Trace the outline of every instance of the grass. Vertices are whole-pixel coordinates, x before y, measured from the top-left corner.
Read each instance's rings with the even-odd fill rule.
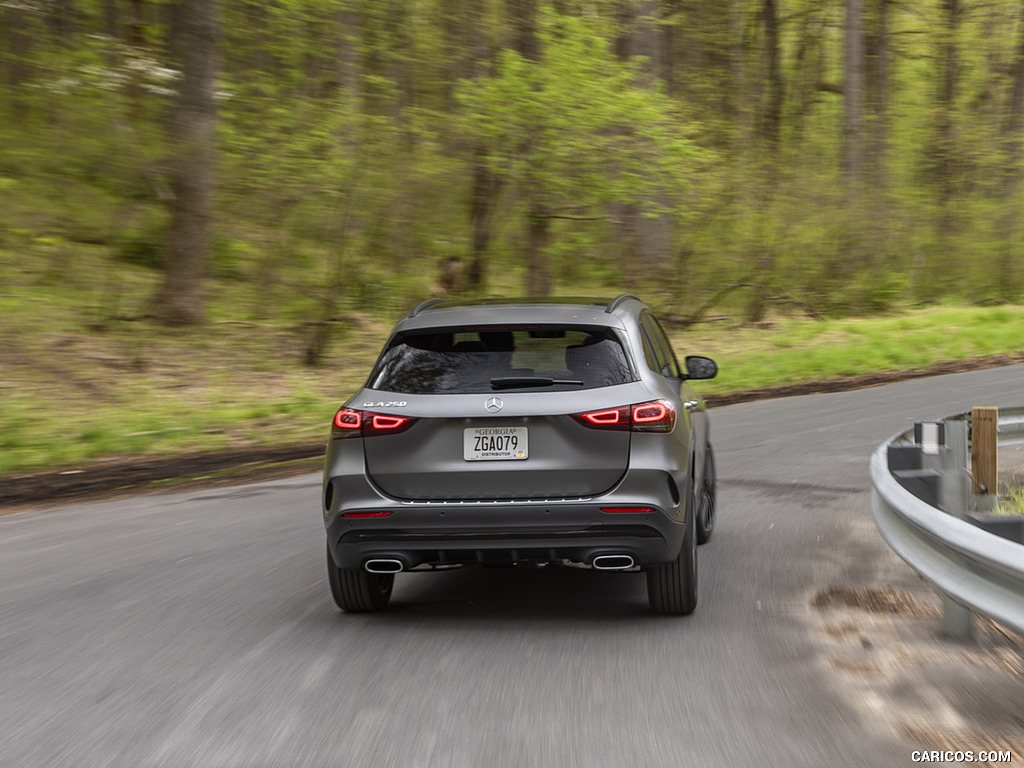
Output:
[[[1024,514],[1024,483],[1015,476],[1014,476],[1010,482],[1005,484],[999,495],[999,499],[993,511],[995,513],[1001,515],[1019,515]]]
[[[319,272],[278,280],[269,289],[251,275],[210,281],[210,323],[201,329],[165,329],[140,318],[159,278],[154,271],[113,261],[104,248],[27,240],[12,242],[11,233],[0,247],[0,474],[50,468],[80,467],[109,458],[314,442],[325,439],[332,412],[361,385],[393,322],[419,297],[430,296],[429,276],[409,274],[368,311],[366,297],[356,289],[342,311],[347,317],[319,368],[303,367],[300,360]],[[714,356],[722,368],[718,379],[701,385],[702,393],[725,393],[860,373],[920,368],[941,361],[1024,351],[1024,308],[1013,306],[975,308],[953,306],[895,312],[881,317],[819,321],[783,316],[754,328],[727,320],[669,332],[679,354],[699,353]],[[597,285],[575,287],[573,293],[613,294],[618,291]],[[505,296],[518,293],[513,286],[503,286]]]
[[[767,328],[702,328],[674,337],[679,352],[700,350],[720,359],[722,369],[718,379],[701,387],[704,393],[726,393],[782,384],[883,371],[901,371],[924,368],[939,362],[1024,351],[1024,308],[1013,306],[992,307],[940,307],[905,311],[887,316],[816,321],[799,318],[780,318]]]

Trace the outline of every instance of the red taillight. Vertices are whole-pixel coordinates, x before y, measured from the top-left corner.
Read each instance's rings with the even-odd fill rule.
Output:
[[[656,432],[671,432],[675,422],[675,411],[671,404],[663,400],[660,400],[633,406],[632,413],[633,431]]]
[[[412,418],[382,414],[374,414],[352,409],[341,409],[335,415],[332,425],[332,438],[339,439],[360,436],[371,436],[379,434],[392,434],[400,432],[412,425],[417,420]]]
[[[585,426],[596,429],[625,430],[644,432],[671,432],[675,422],[675,410],[668,401],[658,400],[645,403],[617,408],[576,414],[572,417]]]
[[[591,412],[580,414],[580,416],[583,420],[591,425],[598,427],[603,427],[628,426],[629,422],[629,407]]]
[[[648,423],[663,420],[666,416],[668,410],[664,403],[658,402],[633,407],[633,415],[634,421],[638,423]]]
[[[336,414],[333,421],[334,429],[350,431],[359,429],[361,425],[361,413],[355,410],[341,409]]]
[[[401,427],[408,423],[410,419],[404,417],[400,417],[374,414],[369,420],[369,426],[374,430],[393,430]]]

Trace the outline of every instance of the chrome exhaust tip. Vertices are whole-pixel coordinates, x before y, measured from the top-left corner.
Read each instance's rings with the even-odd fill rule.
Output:
[[[404,570],[404,564],[400,561],[396,559],[389,559],[382,558],[369,560],[364,564],[364,568],[367,572],[377,574],[392,574],[400,572]]]
[[[634,567],[634,560],[632,556],[623,554],[614,554],[612,555],[601,555],[594,557],[592,564],[593,568],[600,570],[625,570]]]

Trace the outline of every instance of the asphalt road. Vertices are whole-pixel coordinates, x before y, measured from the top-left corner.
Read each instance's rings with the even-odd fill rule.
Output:
[[[126,766],[277,768],[418,766],[451,768],[749,766],[909,766],[916,745],[855,704],[849,691],[820,662],[819,644],[803,619],[815,592],[830,586],[868,584],[894,560],[870,524],[868,458],[877,445],[915,420],[938,417],[979,405],[1021,405],[1023,365],[857,391],[729,406],[711,411],[720,478],[719,521],[714,540],[700,550],[700,606],[691,618],[650,615],[642,575],[560,570],[475,570],[399,576],[390,612],[368,616],[339,614],[328,596],[316,475],[246,486],[73,505],[0,517],[0,766],[7,768]]]

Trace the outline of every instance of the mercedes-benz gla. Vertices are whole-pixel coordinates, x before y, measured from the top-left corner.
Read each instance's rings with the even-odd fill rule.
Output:
[[[707,357],[688,356],[681,368],[664,331],[649,307],[631,294],[610,299],[510,299],[463,302],[428,300],[397,323],[365,385],[335,414],[326,451],[323,490],[329,584],[336,603],[345,611],[376,611],[388,604],[396,573],[474,565],[559,564],[603,570],[645,571],[651,608],[663,614],[690,614],[697,605],[697,546],[710,538],[715,522],[716,474],[706,409],[690,381],[715,377],[718,366]]]

